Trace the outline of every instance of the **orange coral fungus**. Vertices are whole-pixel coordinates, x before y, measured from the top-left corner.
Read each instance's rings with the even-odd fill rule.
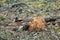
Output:
[[[45,21],[44,18],[40,17],[34,17],[32,21],[29,22],[29,28],[28,28],[30,31],[39,29],[40,30],[44,30],[45,25]]]

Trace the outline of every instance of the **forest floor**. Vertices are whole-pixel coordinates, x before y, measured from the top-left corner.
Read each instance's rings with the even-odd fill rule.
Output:
[[[27,20],[34,17],[34,16],[40,16],[44,18],[46,17],[50,17],[55,15],[56,16],[57,15],[59,16],[60,15],[60,9],[57,8],[60,8],[60,6],[55,8],[54,7],[51,7],[50,9],[42,7],[40,5],[41,9],[37,8],[36,9],[32,9],[35,8],[33,6],[31,8],[26,8],[24,5],[25,8],[22,7],[22,8],[19,9],[19,8],[17,8],[18,10],[17,10],[14,8],[15,6],[12,9],[10,8],[10,9],[5,9],[3,8],[3,10],[2,11],[0,11],[0,40],[60,40],[60,19],[56,19],[55,21],[52,22],[47,22],[46,30],[40,31],[38,29],[37,31],[29,32],[29,31],[23,31],[18,28],[23,25],[22,24],[27,22],[24,22],[20,24],[17,24],[17,25],[8,25],[10,23],[14,21],[15,18],[18,17],[18,19],[27,19]],[[31,3],[32,5],[34,5],[34,4],[32,4],[32,2]],[[14,29],[16,29],[15,31]],[[30,7],[31,5],[29,6]],[[45,5],[43,4],[45,6]],[[35,3],[35,2],[34,2]],[[38,3],[39,3],[39,2]],[[33,8],[32,8],[33,7]]]

